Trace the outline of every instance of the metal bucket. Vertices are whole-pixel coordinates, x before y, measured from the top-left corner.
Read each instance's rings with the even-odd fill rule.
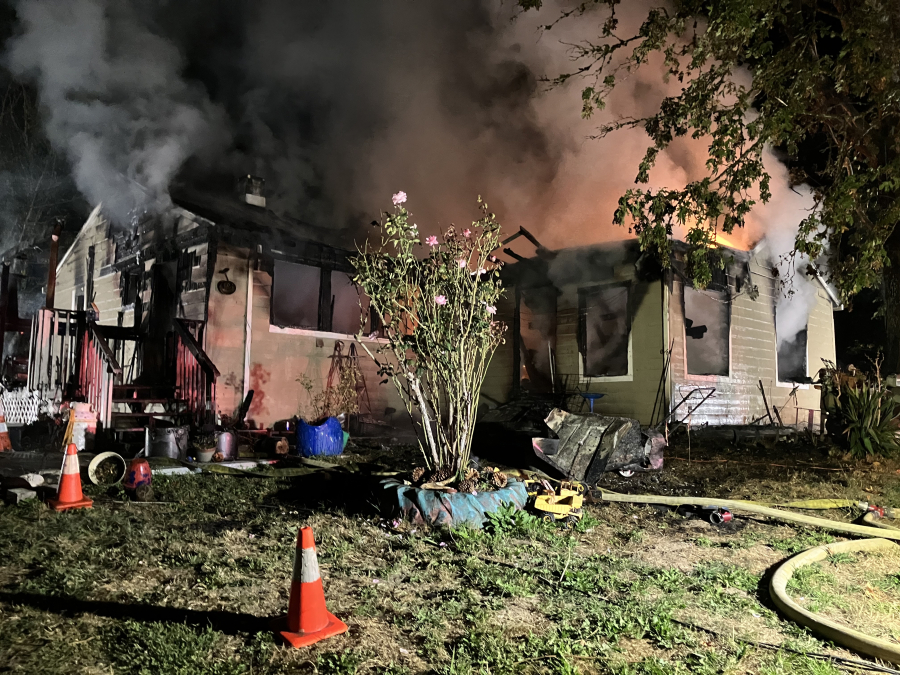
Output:
[[[237,440],[234,432],[228,431],[217,433],[217,440],[216,447],[217,453],[221,454],[224,461],[237,459],[238,454],[237,449]]]
[[[172,459],[185,460],[187,456],[189,433],[189,427],[156,428],[149,431],[149,456],[156,457],[167,457]]]

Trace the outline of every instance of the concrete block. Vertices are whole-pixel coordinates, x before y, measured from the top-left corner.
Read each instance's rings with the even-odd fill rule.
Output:
[[[25,488],[12,488],[7,490],[6,501],[9,504],[17,504],[27,500],[36,498],[37,494],[34,490],[30,490]]]

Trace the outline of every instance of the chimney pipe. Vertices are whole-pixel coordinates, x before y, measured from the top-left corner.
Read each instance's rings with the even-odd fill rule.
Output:
[[[57,272],[58,258],[59,240],[61,232],[61,226],[58,222],[53,231],[48,264],[48,278],[46,291],[45,304],[45,309],[53,309],[55,304],[56,276]]]
[[[240,200],[248,204],[262,208],[266,208],[265,185],[265,179],[256,176],[248,175],[239,180],[239,196]]]

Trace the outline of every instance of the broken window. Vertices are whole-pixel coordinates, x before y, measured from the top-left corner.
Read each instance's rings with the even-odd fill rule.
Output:
[[[331,271],[332,311],[332,332],[354,335],[360,331],[360,325],[361,311],[365,312],[367,320],[362,332],[368,333],[370,321],[368,308],[369,304],[368,299],[351,281],[351,276],[343,272]]]
[[[321,270],[317,267],[280,261],[275,261],[272,296],[272,322],[278,326],[311,329],[319,329],[319,317],[318,313]]]
[[[629,285],[613,285],[579,290],[579,320],[580,347],[584,375],[590,377],[611,377],[628,375],[629,371],[628,349],[630,334]]]
[[[521,365],[520,382],[521,386],[532,391],[545,393],[554,392],[556,331],[556,290],[552,287],[543,288],[523,289],[520,296],[519,313],[520,361]]]
[[[694,375],[710,375],[725,376],[729,375],[730,357],[730,295],[727,291],[699,290],[689,286],[683,286],[684,315],[686,346],[687,373]]]
[[[779,382],[806,382],[808,377],[807,368],[807,357],[808,329],[804,328],[791,339],[779,341],[777,348],[777,378]]]

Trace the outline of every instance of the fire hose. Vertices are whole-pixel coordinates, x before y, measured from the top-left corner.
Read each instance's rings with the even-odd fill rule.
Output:
[[[775,605],[792,620],[854,651],[900,665],[900,645],[856,631],[809,612],[791,599],[786,592],[787,584],[796,569],[823,560],[836,553],[856,551],[900,551],[900,528],[880,522],[882,515],[876,511],[869,511],[864,518],[865,526],[795,513],[748,501],[697,497],[687,497],[621,494],[597,488],[596,495],[600,501],[624,503],[681,506],[696,504],[714,504],[720,508],[736,511],[744,511],[791,523],[799,523],[846,534],[871,537],[867,539],[830,544],[812,548],[786,560],[777,569],[770,582],[770,594]],[[856,505],[848,500],[813,500],[809,502],[793,502],[786,506],[797,508],[839,508]]]

